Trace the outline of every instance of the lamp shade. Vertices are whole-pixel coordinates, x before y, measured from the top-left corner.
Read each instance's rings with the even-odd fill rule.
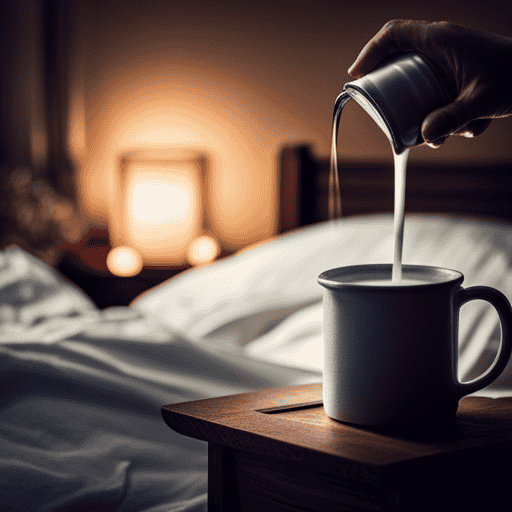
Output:
[[[205,220],[206,200],[206,185],[207,157],[204,153],[187,150],[145,150],[128,152],[121,155],[118,168],[118,193],[109,224],[110,237],[115,247],[120,246],[130,247],[140,254],[145,265],[182,265],[187,263],[187,250],[194,240],[203,234]]]

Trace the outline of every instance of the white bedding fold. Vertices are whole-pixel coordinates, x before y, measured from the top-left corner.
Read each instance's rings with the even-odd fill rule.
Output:
[[[355,218],[308,227],[212,265],[190,270],[144,294],[129,307],[98,311],[87,297],[38,260],[15,248],[0,253],[0,510],[20,511],[111,510],[137,512],[194,512],[206,509],[206,444],[175,434],[161,419],[160,407],[169,403],[290,384],[320,381],[323,364],[322,323],[322,288],[316,283],[317,276],[329,268],[352,264],[392,262],[392,217],[384,215]],[[405,217],[404,263],[438,265],[462,271],[466,277],[464,286],[490,285],[512,298],[512,226],[481,220],[431,215]],[[469,375],[484,353],[492,355],[497,346],[497,313],[480,300],[462,307],[460,323],[460,377]],[[479,393],[486,396],[512,395],[512,373],[509,368],[497,382]]]
[[[207,453],[205,444],[174,433],[163,421],[160,411],[162,405],[200,398],[244,392],[255,389],[321,380],[321,374],[252,359],[241,351],[228,353],[202,346],[155,318],[130,308],[113,308],[99,312],[87,298],[23,251],[12,249],[5,254],[3,270],[7,273],[12,262],[25,270],[3,290],[3,308],[10,308],[0,325],[0,510],[37,512],[108,510],[152,511],[167,510],[194,512],[206,509],[206,479]],[[34,274],[42,270],[46,274],[39,281]],[[37,293],[27,293],[27,282]],[[68,299],[65,306],[61,298],[67,295]],[[54,296],[56,309],[50,308]]]
[[[190,271],[142,296],[133,303],[133,308],[152,313],[169,325],[176,325],[209,343],[213,332],[218,331],[235,346],[247,345],[246,354],[265,360],[277,360],[286,365],[323,370],[321,329],[322,317],[321,305],[322,289],[317,283],[317,276],[325,270],[339,266],[368,263],[391,263],[393,255],[393,219],[390,214],[342,219],[332,223],[324,223],[284,235],[262,245],[220,262],[216,266]],[[494,287],[512,299],[512,226],[496,221],[434,214],[406,216],[403,263],[446,267],[461,271],[465,276],[464,286],[485,285]],[[495,340],[499,331],[498,317],[493,308],[483,301],[474,301],[461,308],[459,343],[460,347],[459,378],[465,380],[489,346],[489,340]],[[267,311],[282,311],[281,323],[272,329],[263,328],[255,337],[254,318],[259,314],[264,328]],[[508,377],[504,377],[481,393],[491,395],[508,392]],[[220,289],[219,295],[202,294],[201,289]],[[244,331],[244,321],[250,318],[249,333]],[[491,349],[496,351],[496,343],[491,343]]]

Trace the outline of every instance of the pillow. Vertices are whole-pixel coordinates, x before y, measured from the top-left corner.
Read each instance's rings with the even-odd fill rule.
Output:
[[[391,263],[393,259],[393,215],[386,214],[353,217],[312,225],[274,238],[265,243],[210,265],[190,269],[146,292],[132,302],[132,307],[157,317],[160,321],[195,337],[206,337],[220,331],[227,335],[226,327],[233,324],[243,337],[248,338],[242,331],[249,321],[250,337],[255,338],[301,307],[305,307],[321,300],[323,289],[317,282],[317,277],[322,271],[340,266],[368,263]],[[416,214],[406,216],[403,263],[441,266],[461,271],[465,276],[464,286],[485,285],[493,286],[512,298],[512,277],[510,257],[512,253],[512,225],[492,220],[458,216]],[[232,333],[232,344],[245,344]]]

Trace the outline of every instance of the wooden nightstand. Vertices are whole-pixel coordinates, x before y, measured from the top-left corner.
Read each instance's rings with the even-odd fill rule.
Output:
[[[57,265],[57,270],[88,295],[100,309],[112,306],[127,306],[143,292],[173,277],[179,273],[190,268],[190,265],[162,266],[145,266],[139,274],[131,277],[121,277],[113,275],[107,268],[106,260],[111,247],[108,231],[100,228],[92,228],[77,242],[64,244],[62,248],[63,252],[61,261]],[[223,250],[218,259],[232,255],[232,251]]]
[[[164,406],[162,410],[163,419],[174,431],[209,443],[208,496],[208,511],[337,511],[346,510],[403,510],[412,511],[444,509],[459,510],[499,510],[504,501],[509,503],[510,459],[512,455],[512,398],[493,399],[468,397],[461,400],[457,417],[453,424],[438,429],[430,427],[421,432],[389,432],[358,428],[332,420],[324,412],[322,405],[322,384],[280,388]]]

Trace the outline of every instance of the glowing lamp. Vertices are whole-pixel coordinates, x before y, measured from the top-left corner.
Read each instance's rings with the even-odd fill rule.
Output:
[[[137,275],[143,269],[143,261],[141,256],[134,248],[122,246],[111,249],[107,257],[107,266],[111,273],[118,276],[127,277]]]
[[[203,153],[189,151],[153,150],[127,152],[121,156],[118,179],[118,208],[114,208],[109,225],[111,241],[115,248],[130,248],[140,255],[144,265],[151,266],[174,266],[188,264],[199,264],[211,261],[217,257],[220,251],[216,237],[204,235],[211,233],[207,213],[207,193],[206,186],[207,158]]]
[[[220,252],[220,247],[216,238],[208,235],[198,236],[187,248],[187,261],[192,265],[198,265],[208,263],[216,259]]]

